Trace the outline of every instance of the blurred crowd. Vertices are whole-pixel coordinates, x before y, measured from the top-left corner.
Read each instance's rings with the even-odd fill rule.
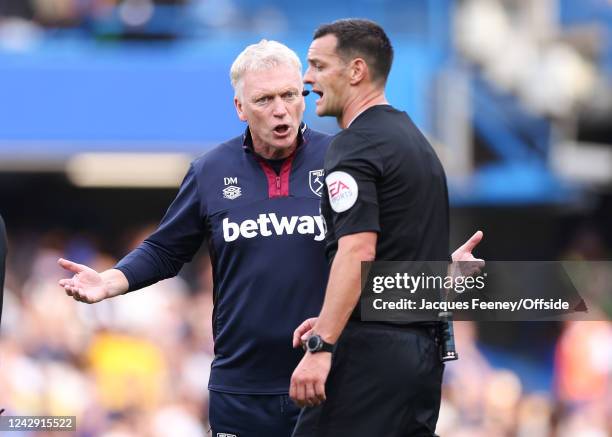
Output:
[[[205,436],[207,429],[207,386],[212,356],[212,289],[209,264],[206,256],[197,261],[200,274],[189,286],[181,277],[163,281],[144,290],[94,305],[80,304],[65,295],[56,282],[66,274],[57,266],[57,257],[67,256],[100,270],[112,267],[116,260],[97,250],[92,242],[82,237],[64,241],[60,234],[42,236],[40,242],[12,239],[0,341],[0,408],[6,408],[6,415],[68,415],[77,417],[77,437],[94,436],[113,437],[174,435],[188,437]]]
[[[441,413],[437,431],[441,436],[464,437],[506,436],[527,437],[604,437],[612,435],[612,396],[611,392],[612,356],[612,325],[607,321],[567,322],[556,342],[554,369],[542,369],[554,373],[554,387],[550,390],[529,390],[511,365],[506,368],[494,368],[478,346],[478,330],[474,322],[455,322],[457,349],[460,353],[460,359],[446,367]]]
[[[173,5],[184,5],[193,0],[0,0],[0,17],[28,20],[45,27],[76,27],[90,19],[111,14],[114,8],[119,7],[154,11],[156,6]]]
[[[0,332],[0,405],[7,415],[64,415],[77,416],[77,437],[151,437],[172,435],[192,437],[207,436],[207,382],[213,354],[211,268],[206,254],[199,255],[188,269],[187,280],[180,277],[164,281],[139,291],[93,305],[79,303],[66,296],[56,282],[67,275],[56,265],[58,257],[67,257],[101,270],[111,267],[117,260],[98,249],[100,242],[85,236],[66,238],[63,233],[52,232],[45,234],[25,233],[12,237],[2,326]],[[495,367],[478,341],[479,328],[474,322],[456,322],[456,338],[461,360],[447,364],[438,432],[441,436],[600,437],[612,435],[612,325],[603,322],[566,322],[557,338],[549,339],[555,350],[554,369],[540,362],[541,371],[548,375],[554,372],[554,385],[548,390],[534,390],[511,365]],[[137,236],[130,246],[141,240],[144,233]]]
[[[102,39],[113,41],[124,39],[153,40],[165,40],[188,36],[208,35],[212,32],[228,31],[234,33],[245,31],[259,31],[271,34],[289,29],[289,17],[276,5],[259,5],[257,1],[249,0],[248,7],[241,8],[232,0],[0,0],[0,48],[12,50],[26,50],[45,38],[65,36],[86,39]]]
[[[591,23],[566,29],[561,25],[561,0],[522,1],[518,0],[465,0],[460,2],[455,19],[455,32],[454,39],[459,52],[481,69],[483,75],[502,90],[516,95],[527,108],[535,113],[562,120],[572,119],[581,111],[612,113],[612,84],[598,64],[606,50],[611,50],[608,44],[609,30],[603,24]],[[601,8],[606,6],[612,11],[612,1],[600,0]]]

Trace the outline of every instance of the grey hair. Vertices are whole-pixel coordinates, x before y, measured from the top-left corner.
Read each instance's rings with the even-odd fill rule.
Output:
[[[301,76],[302,65],[296,53],[285,45],[276,41],[263,39],[259,43],[247,46],[237,57],[233,63],[230,70],[230,77],[236,98],[242,98],[242,85],[244,74],[249,71],[260,71],[270,69],[282,65],[294,66]]]

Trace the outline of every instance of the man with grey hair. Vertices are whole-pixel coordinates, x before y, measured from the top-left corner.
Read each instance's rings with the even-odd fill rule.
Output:
[[[324,250],[324,225],[318,210],[323,186],[323,159],[331,137],[312,130],[301,122],[305,107],[300,59],[292,50],[278,42],[263,40],[246,48],[233,62],[230,75],[235,94],[234,101],[238,117],[249,124],[244,133],[217,146],[192,162],[178,193],[156,231],[112,269],[99,273],[86,266],[62,259],[58,263],[75,275],[59,282],[68,295],[81,302],[92,303],[138,289],[177,274],[184,263],[189,262],[204,241],[208,246],[213,269],[214,299],[213,326],[215,353],[209,384],[210,395],[209,418],[214,436],[290,436],[300,409],[287,397],[292,369],[299,363],[302,352],[291,347],[292,333],[298,322],[318,314],[329,269]]]
[[[302,93],[301,62],[293,51],[279,42],[263,40],[246,48],[233,63],[230,76],[235,93],[234,101],[238,117],[249,124],[244,133],[217,146],[192,162],[177,195],[156,231],[112,269],[99,273],[89,267],[62,259],[58,263],[75,276],[58,281],[68,295],[81,302],[92,303],[138,289],[177,274],[184,263],[189,262],[204,241],[208,246],[213,269],[214,300],[213,327],[215,354],[209,384],[210,395],[209,418],[214,436],[265,437],[290,436],[300,410],[288,397],[291,373],[304,353],[291,347],[292,332],[298,323],[320,311],[329,268],[324,249],[325,227],[319,208],[323,187],[323,161],[331,136],[309,129],[302,121],[305,105]]]

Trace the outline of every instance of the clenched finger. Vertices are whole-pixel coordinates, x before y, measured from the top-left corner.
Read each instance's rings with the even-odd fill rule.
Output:
[[[315,394],[317,398],[320,403],[325,401],[326,400],[325,387],[325,383],[322,381],[317,381],[315,384]]]
[[[315,389],[313,384],[308,382],[305,386],[305,405],[308,406],[313,406],[318,404],[318,400],[315,393]]]

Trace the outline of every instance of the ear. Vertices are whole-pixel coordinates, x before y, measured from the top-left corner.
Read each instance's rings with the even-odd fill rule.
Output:
[[[235,95],[234,99],[234,103],[237,113],[238,116],[241,121],[247,121],[247,119],[246,115],[243,110],[243,106],[241,101]]]
[[[369,76],[369,70],[367,64],[363,58],[356,58],[351,61],[350,68],[350,85],[357,85]]]

